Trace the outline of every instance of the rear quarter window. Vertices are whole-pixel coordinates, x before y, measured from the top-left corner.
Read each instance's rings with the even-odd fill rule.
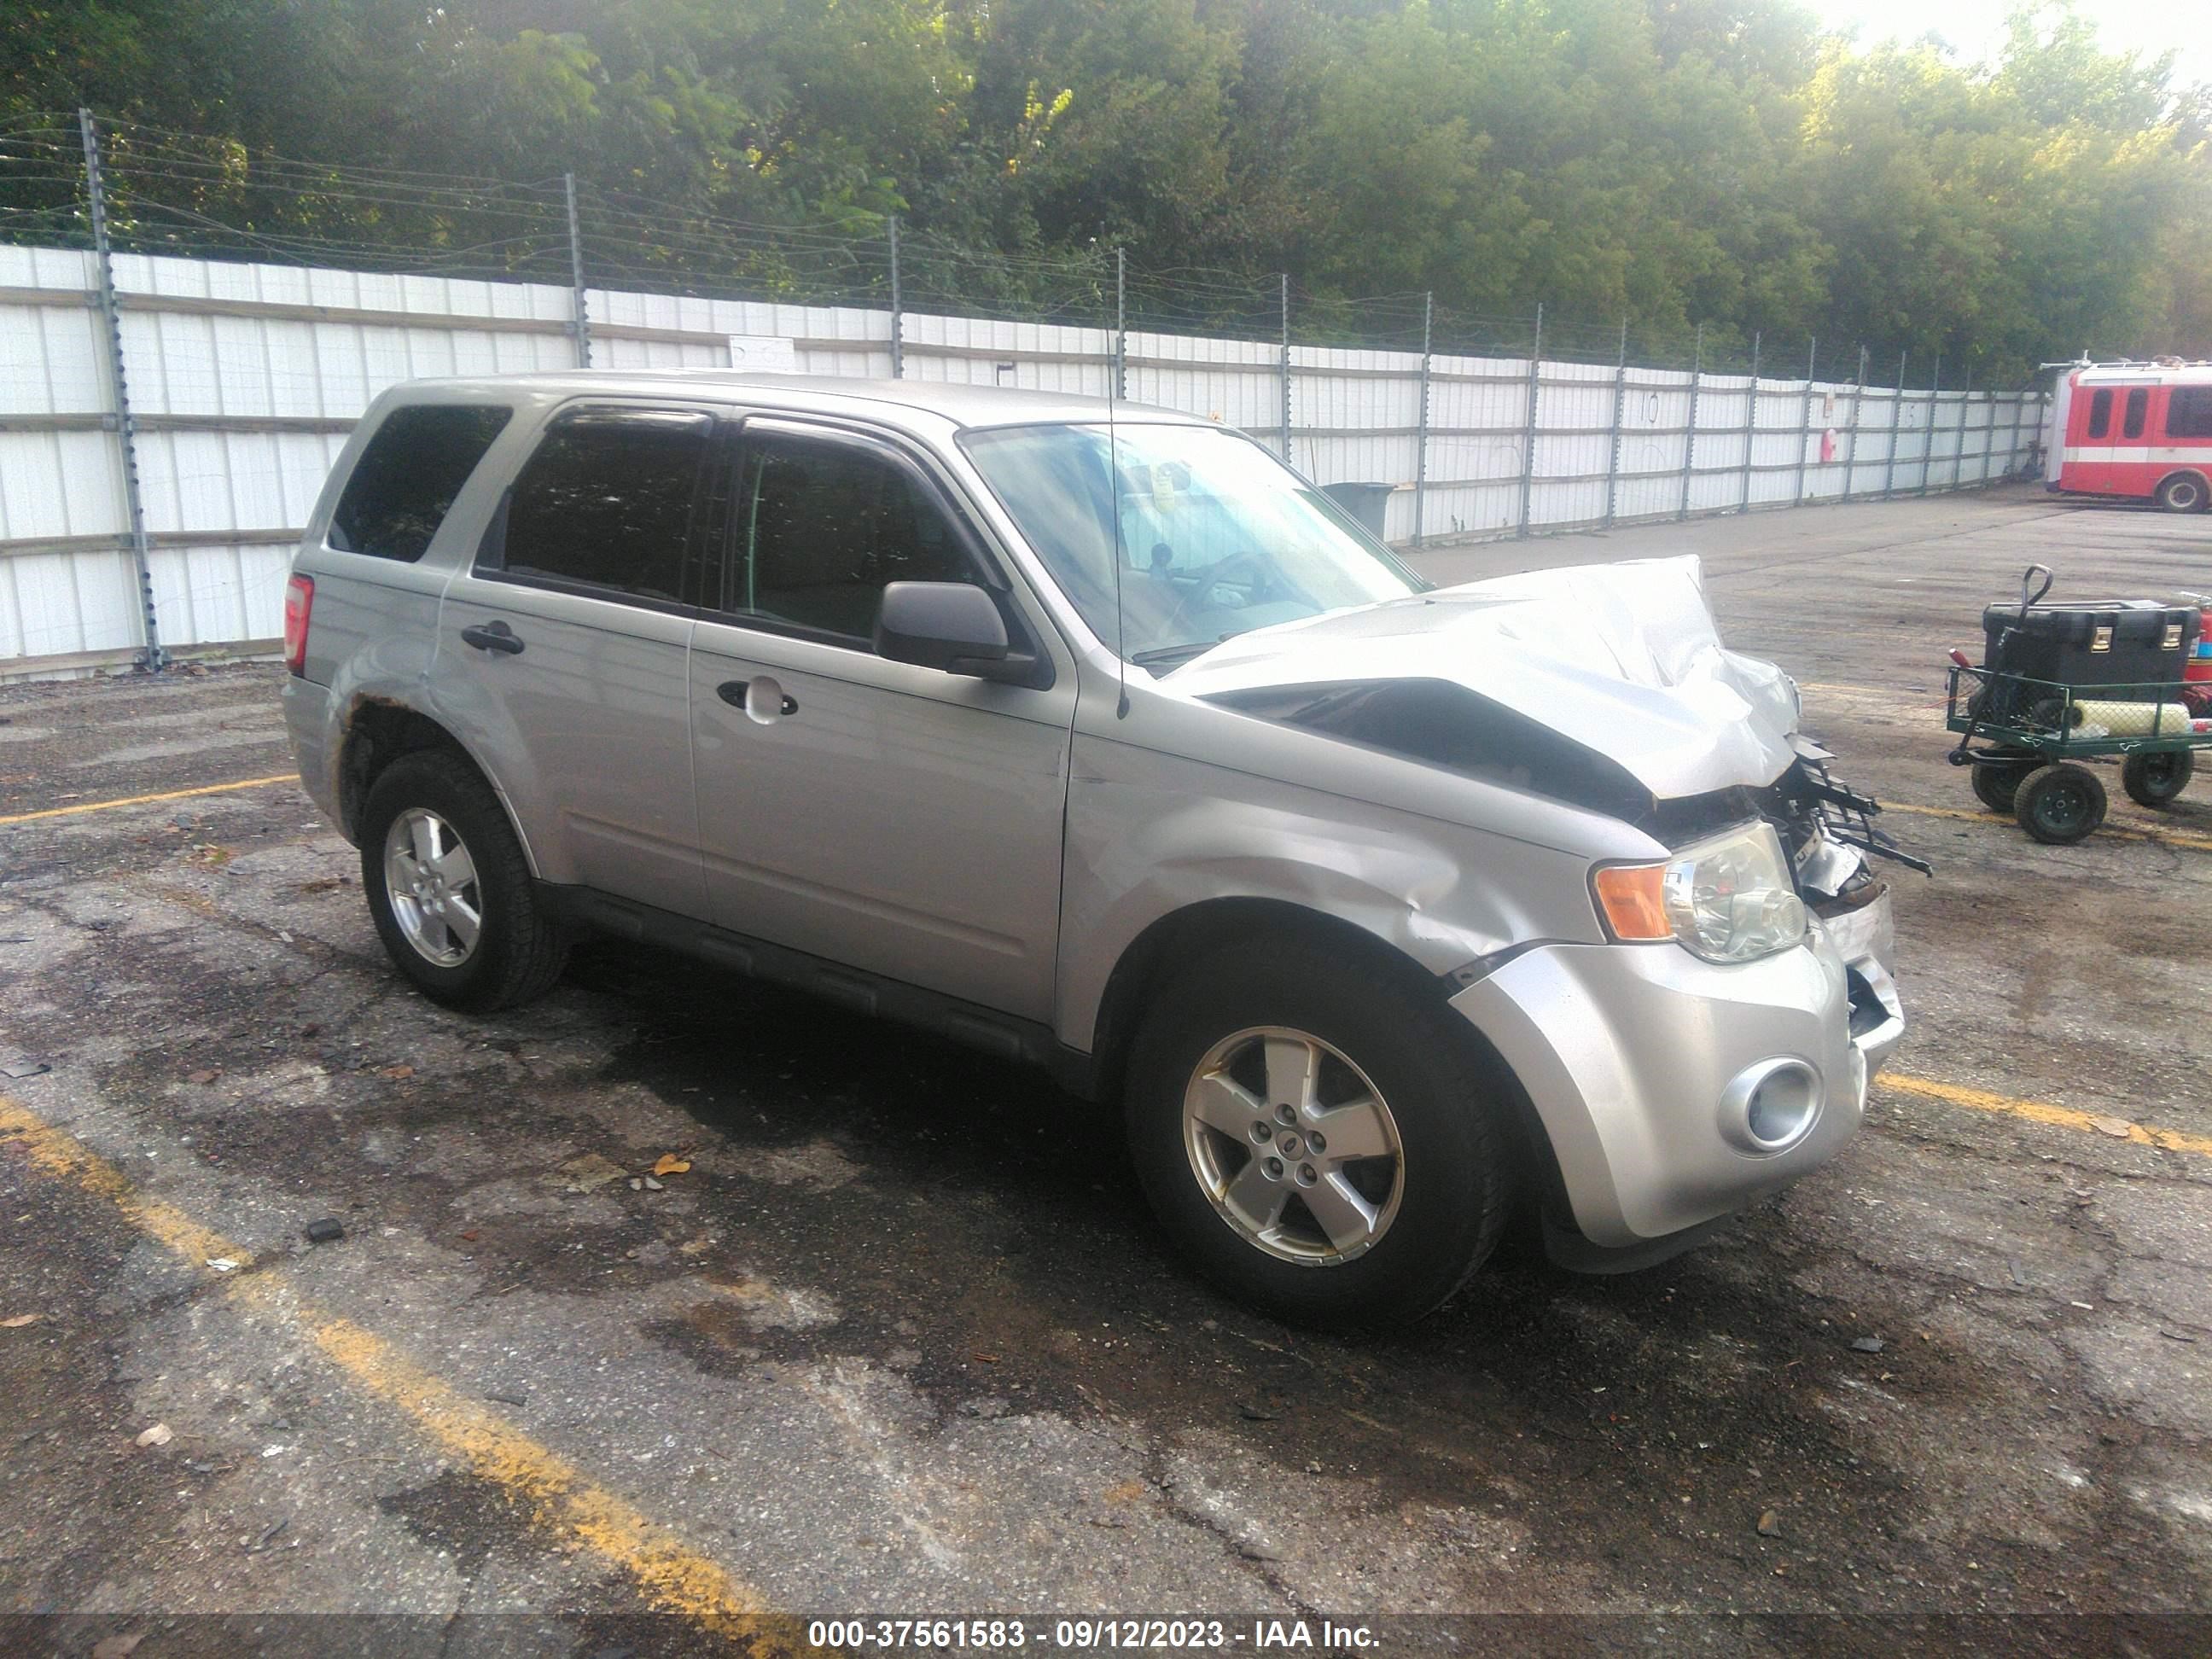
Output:
[[[466,482],[512,416],[511,409],[497,405],[417,404],[392,410],[369,440],[341,493],[327,540],[337,550],[410,563],[420,559]]]

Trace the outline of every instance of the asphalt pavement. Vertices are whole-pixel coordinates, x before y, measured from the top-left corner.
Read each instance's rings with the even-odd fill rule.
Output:
[[[138,1657],[251,1650],[240,1620],[311,1616],[318,1650],[685,1653],[726,1638],[763,1652],[805,1650],[812,1619],[1154,1614],[1221,1620],[1227,1649],[1259,1647],[1267,1620],[1370,1621],[1402,1647],[1893,1648],[1907,1629],[2006,1647],[2204,1651],[2212,1594],[2212,781],[2154,813],[2113,794],[2108,827],[2074,848],[2042,848],[1980,807],[1943,754],[1943,659],[2032,560],[2057,568],[2062,599],[2212,590],[2212,519],[2064,504],[2012,487],[1982,494],[1761,514],[1425,553],[1436,577],[1696,551],[1729,643],[1790,668],[1840,776],[1890,805],[1883,823],[1937,870],[1893,874],[1911,1033],[1848,1151],[1694,1253],[1640,1275],[1577,1279],[1518,1256],[1405,1335],[1351,1342],[1285,1329],[1214,1295],[1169,1255],[1142,1206],[1110,1113],[1058,1093],[1042,1076],[693,964],[594,944],[544,1003],[487,1019],[445,1012],[402,987],[364,914],[356,857],[289,782],[270,666],[0,690],[0,1647],[76,1653],[136,1633]]]

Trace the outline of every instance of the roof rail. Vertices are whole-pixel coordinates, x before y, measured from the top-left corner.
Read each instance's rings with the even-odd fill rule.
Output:
[[[2162,355],[2147,359],[2122,358],[2112,359],[2093,359],[2086,354],[2077,359],[2063,362],[2047,362],[2039,365],[2039,370],[2100,368],[2169,369],[2188,368],[2212,368],[2212,359],[2185,359],[2175,355]]]

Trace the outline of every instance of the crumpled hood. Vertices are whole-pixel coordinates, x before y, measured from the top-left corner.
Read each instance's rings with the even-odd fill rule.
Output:
[[[1203,697],[1276,686],[1329,687],[1420,678],[1450,682],[1511,709],[1613,761],[1661,800],[1771,782],[1791,763],[1799,708],[1794,684],[1774,665],[1727,651],[1720,642],[1695,556],[1526,572],[1268,628],[1232,638],[1167,677],[1174,687]]]

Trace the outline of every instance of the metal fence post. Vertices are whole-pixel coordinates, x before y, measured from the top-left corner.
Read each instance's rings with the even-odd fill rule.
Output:
[[[1292,460],[1292,395],[1291,347],[1289,278],[1286,272],[1279,275],[1281,342],[1279,377],[1280,415],[1280,444],[1282,457],[1287,464]]]
[[[1123,398],[1127,395],[1127,375],[1126,249],[1117,246],[1115,250],[1115,280],[1116,319],[1113,369],[1115,398]]]
[[[1934,465],[1934,416],[1939,409],[1942,357],[1939,352],[1936,358],[1924,429],[1923,478],[1917,494],[1923,497],[1930,491]]]
[[[1418,549],[1424,538],[1430,420],[1431,416],[1433,325],[1433,290],[1425,293],[1422,354],[1420,364],[1413,510],[1413,544]]]
[[[1958,390],[1958,454],[1951,459],[1951,489],[1964,489],[1966,485],[1966,409],[1973,401],[1973,362],[1966,365],[1966,379]]]
[[[1802,506],[1806,495],[1807,447],[1814,429],[1811,426],[1818,342],[1815,335],[1808,347],[1808,367],[1798,436],[1794,504]]]
[[[1530,532],[1534,466],[1534,444],[1536,441],[1543,331],[1543,305],[1537,304],[1528,382],[1523,461],[1521,481],[1517,535],[1525,538]]]
[[[1851,498],[1856,473],[1857,438],[1860,434],[1869,353],[1863,343],[1859,349],[1853,389],[1851,418],[1847,434],[1848,444],[1844,486],[1839,500],[1847,503]]]
[[[1984,393],[1984,469],[1980,483],[1985,488],[1994,482],[1995,453],[1994,437],[1995,425],[1995,393],[1986,388]]]
[[[1753,451],[1755,440],[1761,349],[1761,332],[1755,330],[1752,360],[1751,383],[1748,394],[1741,491],[1742,499],[1738,511],[1747,514],[1750,508],[1753,477]]]
[[[1698,430],[1698,416],[1702,374],[1702,345],[1703,326],[1701,322],[1698,326],[1693,356],[1693,368],[1689,396],[1687,428],[1685,441],[1685,456],[1682,467],[1678,520],[1685,520],[1688,518],[1694,467],[1694,450]]]
[[[572,279],[573,314],[572,329],[579,368],[588,368],[593,365],[574,175],[569,172],[563,176]]]
[[[2014,393],[2012,399],[2013,407],[2006,461],[2007,476],[2010,476],[2019,462],[2020,434],[2026,407],[2026,388]]]
[[[890,317],[890,351],[893,380],[903,379],[902,301],[901,282],[899,222],[896,215],[888,216]]]
[[[1888,455],[1887,459],[1882,497],[1886,501],[1893,499],[1893,488],[1902,404],[1903,386],[1908,354],[1901,352],[1897,384],[1893,401],[1889,434]]]
[[[1625,315],[1620,328],[1606,492],[1604,525],[1610,528],[1616,520],[1617,495],[1625,416],[1626,370],[1628,320]]]
[[[160,639],[136,449],[137,429],[130,402],[118,301],[114,283],[98,128],[89,108],[80,108],[79,117],[97,276],[97,297],[106,343],[126,516],[127,537],[138,586],[143,639],[139,663],[147,672],[160,672],[167,660]]]

